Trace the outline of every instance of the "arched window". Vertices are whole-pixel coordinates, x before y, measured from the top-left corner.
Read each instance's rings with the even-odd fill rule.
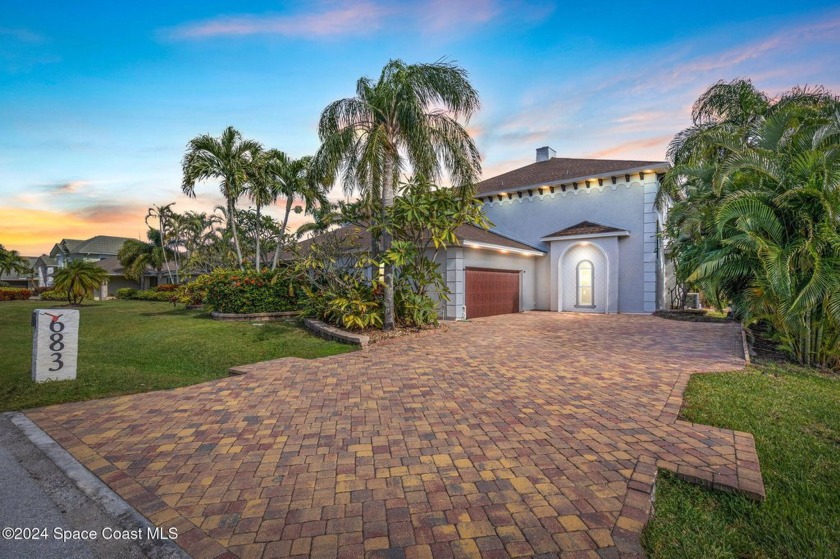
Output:
[[[576,306],[581,307],[595,307],[593,295],[594,285],[594,268],[592,263],[588,260],[582,260],[577,266],[576,272],[577,282],[577,289]]]

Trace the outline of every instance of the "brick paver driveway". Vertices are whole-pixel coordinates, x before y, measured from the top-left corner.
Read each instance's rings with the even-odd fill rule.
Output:
[[[312,361],[286,359],[243,367],[248,374],[182,389],[32,410],[29,416],[157,526],[180,528],[178,543],[195,557],[270,557],[291,555],[321,557],[506,557],[510,556],[615,557],[640,554],[639,534],[650,512],[650,497],[657,465],[720,488],[733,488],[761,497],[763,488],[751,435],[676,421],[683,389],[691,372],[742,368],[737,326],[675,322],[647,316],[528,313],[448,325],[448,331],[380,343],[367,350]]]

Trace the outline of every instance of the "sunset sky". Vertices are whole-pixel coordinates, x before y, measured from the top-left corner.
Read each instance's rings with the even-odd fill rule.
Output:
[[[535,148],[550,144],[559,156],[664,160],[667,141],[689,123],[690,105],[700,92],[715,81],[746,77],[772,95],[796,85],[821,84],[840,94],[840,9],[835,1],[689,2],[506,2],[461,0],[334,2],[14,2],[2,0],[0,14],[0,244],[29,256],[46,252],[61,238],[86,238],[96,234],[142,236],[147,207],[176,201],[174,209],[211,211],[220,201],[217,184],[206,184],[194,201],[180,192],[180,163],[187,140],[203,132],[217,135],[230,124],[247,136],[297,157],[314,153],[318,146],[316,124],[323,108],[333,100],[353,95],[356,80],[363,75],[375,77],[390,58],[427,63],[445,57],[463,66],[481,95],[482,109],[468,125],[482,153],[485,178],[533,161]]]

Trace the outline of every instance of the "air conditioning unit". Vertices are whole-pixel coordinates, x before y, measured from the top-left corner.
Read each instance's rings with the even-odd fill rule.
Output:
[[[700,293],[687,293],[685,301],[685,309],[701,309],[700,298]]]

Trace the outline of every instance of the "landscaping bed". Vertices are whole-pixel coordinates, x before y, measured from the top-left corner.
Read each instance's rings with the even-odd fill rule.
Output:
[[[658,310],[653,313],[656,316],[667,319],[695,322],[710,322],[719,323],[728,321],[725,315],[705,309],[672,309],[670,310]]]
[[[643,535],[643,543],[653,559],[687,558],[819,558],[840,557],[840,445],[840,377],[793,365],[761,361],[758,365],[740,372],[694,375],[687,386],[682,414],[686,420],[754,433],[768,499],[761,505],[741,496],[706,489],[681,481],[668,472],[661,470],[657,484],[655,512]]]

